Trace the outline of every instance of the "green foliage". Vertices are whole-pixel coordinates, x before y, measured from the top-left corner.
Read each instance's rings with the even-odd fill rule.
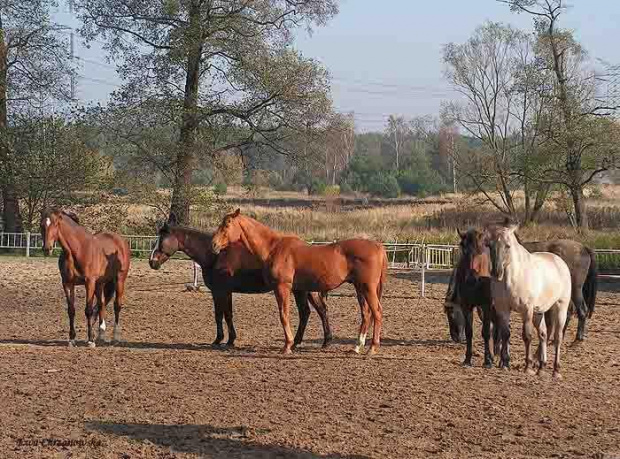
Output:
[[[214,187],[214,192],[217,196],[221,196],[226,194],[227,192],[227,184],[223,182],[218,182]]]
[[[366,188],[368,192],[375,196],[386,198],[395,198],[399,196],[400,192],[398,181],[394,175],[388,172],[378,172],[371,176]]]
[[[324,181],[320,179],[314,178],[311,183],[310,187],[308,189],[309,194],[317,195],[321,195],[325,193],[327,186]]]

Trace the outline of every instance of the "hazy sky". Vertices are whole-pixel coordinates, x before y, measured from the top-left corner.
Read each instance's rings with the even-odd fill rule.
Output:
[[[475,28],[486,20],[510,23],[523,28],[532,29],[531,17],[510,13],[508,6],[491,0],[341,0],[340,13],[328,26],[316,29],[310,37],[305,31],[298,34],[297,46],[306,56],[319,60],[330,70],[334,104],[339,111],[355,111],[358,130],[381,130],[389,113],[408,116],[425,115],[438,115],[441,101],[449,99],[453,94],[444,78],[441,57],[442,45],[449,42],[464,42]],[[561,25],[575,30],[578,38],[592,57],[602,59],[613,64],[620,64],[620,0],[573,0],[571,9],[564,16]],[[76,38],[77,54],[83,59],[81,73],[84,77],[78,83],[78,97],[83,101],[105,100],[108,94],[119,82],[113,67],[105,65],[105,54],[97,43],[86,50]],[[64,6],[59,9],[56,19],[68,25],[76,25]]]

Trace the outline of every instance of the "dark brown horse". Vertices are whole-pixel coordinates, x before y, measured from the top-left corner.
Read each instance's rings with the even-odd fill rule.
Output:
[[[354,284],[362,314],[362,320],[356,352],[360,352],[364,345],[371,319],[371,313],[374,320],[372,344],[368,353],[373,354],[377,352],[380,345],[380,337],[382,321],[382,308],[380,300],[387,276],[387,255],[382,245],[376,242],[360,239],[353,239],[322,246],[311,246],[297,237],[282,235],[253,219],[243,215],[238,208],[236,212],[226,215],[214,235],[212,244],[214,253],[218,253],[235,243],[240,242],[262,262],[264,279],[275,291],[285,338],[283,353],[291,353],[293,342],[289,319],[289,299],[292,291],[299,290],[318,292],[329,292],[346,282]]]
[[[484,367],[491,368],[493,361],[493,356],[490,349],[491,325],[494,321],[490,284],[490,258],[489,251],[484,242],[484,234],[473,229],[464,233],[458,232],[461,239],[460,245],[461,251],[461,256],[454,273],[453,289],[445,305],[459,305],[463,315],[466,343],[466,354],[463,365],[472,366],[473,340],[473,311],[476,307],[481,315],[483,327],[482,334],[484,342]],[[493,344],[498,344],[496,339]],[[448,317],[450,322],[450,313]],[[452,332],[452,323],[450,323]]]
[[[172,214],[169,221],[160,228],[157,242],[150,257],[149,263],[152,269],[158,269],[177,251],[183,252],[201,267],[205,284],[212,292],[216,325],[216,337],[213,345],[218,346],[224,338],[223,322],[225,318],[228,330],[228,346],[234,346],[236,333],[233,322],[232,293],[245,293],[249,294],[266,293],[274,289],[264,281],[261,262],[240,243],[233,244],[216,256],[211,250],[212,235],[189,228],[178,226],[175,218]],[[333,339],[327,316],[327,306],[321,296],[296,289],[293,293],[297,304],[300,320],[293,346],[301,345],[310,314],[309,301],[321,318],[324,334],[323,348]]]
[[[90,347],[95,347],[92,327],[95,318],[94,303],[97,302],[99,321],[99,340],[104,341],[106,328],[105,315],[106,306],[115,295],[114,310],[115,314],[114,333],[114,341],[120,341],[120,313],[123,305],[125,284],[130,265],[130,250],[127,242],[115,233],[103,232],[92,234],[79,224],[76,216],[60,210],[43,211],[41,222],[41,233],[43,237],[44,253],[49,256],[57,240],[63,250],[59,258],[59,269],[67,303],[70,324],[69,339],[69,346],[75,345],[76,334],[74,324],[75,313],[74,290],[76,285],[85,285],[86,293],[86,302],[85,313],[88,327],[87,342]]]

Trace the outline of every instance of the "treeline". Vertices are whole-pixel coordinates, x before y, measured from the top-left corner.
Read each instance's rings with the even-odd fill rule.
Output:
[[[306,191],[312,194],[330,194],[360,192],[379,197],[394,198],[401,195],[422,196],[455,190],[456,184],[453,162],[453,151],[457,143],[464,144],[467,140],[451,129],[439,125],[438,121],[428,117],[409,119],[399,116],[391,116],[388,120],[384,132],[355,133],[352,116],[336,115],[337,121],[330,124],[319,133],[315,132],[310,141],[303,143],[305,152],[291,159],[272,153],[258,152],[251,148],[244,152],[246,169],[242,182],[247,186],[267,186],[280,190]]]

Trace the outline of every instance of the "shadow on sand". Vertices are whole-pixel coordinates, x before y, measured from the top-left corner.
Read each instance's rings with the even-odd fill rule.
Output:
[[[244,426],[227,428],[220,428],[208,425],[176,425],[154,424],[122,424],[96,421],[86,423],[86,429],[109,435],[120,436],[143,442],[147,441],[176,453],[189,453],[207,457],[220,459],[235,458],[285,458],[300,459],[323,458],[346,459],[365,459],[369,456],[355,455],[318,455],[311,452],[277,445],[265,445],[254,442],[253,439],[270,432],[268,430],[252,429]]]

